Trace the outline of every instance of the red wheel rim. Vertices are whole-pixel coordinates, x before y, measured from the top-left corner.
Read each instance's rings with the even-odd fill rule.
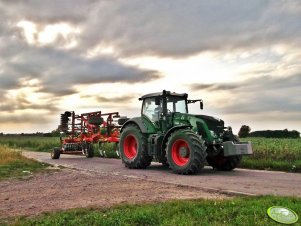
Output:
[[[124,152],[125,156],[129,159],[132,159],[136,157],[137,153],[137,143],[136,139],[133,135],[129,134],[131,135],[127,135],[125,139],[123,149],[124,147]]]
[[[173,143],[171,151],[173,161],[176,165],[180,166],[184,166],[189,161],[190,155],[190,150],[187,142],[181,139],[178,139]],[[185,155],[181,154],[181,148],[182,150],[184,149],[186,153]]]

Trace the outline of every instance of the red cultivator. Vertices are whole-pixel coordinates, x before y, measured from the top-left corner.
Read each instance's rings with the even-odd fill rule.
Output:
[[[61,144],[61,148],[54,148],[51,154],[51,159],[58,159],[60,156],[60,154],[82,154],[89,158],[94,156],[93,144],[99,144],[100,155],[103,155],[101,146],[105,143],[115,143],[116,150],[117,152],[117,145],[119,141],[120,131],[120,127],[124,124],[127,119],[126,117],[121,118],[118,112],[108,113],[102,114],[101,111],[86,113],[80,115],[76,115],[73,111],[67,111],[63,114],[61,114],[61,120],[60,129],[62,133],[68,136],[65,138],[60,137]],[[118,121],[116,122],[117,117]]]

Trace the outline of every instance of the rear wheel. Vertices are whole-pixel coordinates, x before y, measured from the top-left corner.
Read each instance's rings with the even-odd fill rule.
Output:
[[[124,129],[121,134],[119,145],[120,155],[126,167],[136,169],[140,169],[145,168],[151,164],[152,158],[152,157],[147,154],[147,140],[145,136],[143,135],[138,127],[134,125],[129,125],[124,128]]]
[[[204,167],[207,153],[206,152],[206,148],[203,141],[200,136],[188,129],[181,129],[176,131],[172,134],[168,140],[166,149],[167,155],[167,160],[171,169],[176,173],[181,174],[196,174]]]
[[[230,171],[237,167],[241,161],[242,157],[241,155],[231,156],[224,156],[222,150],[222,152],[217,155],[218,156],[210,157],[208,155],[207,159],[208,165],[218,170],[225,171]],[[234,137],[233,140],[234,144],[236,142],[239,142],[239,139],[236,137]]]
[[[51,158],[54,159],[59,159],[60,157],[60,153],[61,149],[59,148],[54,148],[51,153]]]

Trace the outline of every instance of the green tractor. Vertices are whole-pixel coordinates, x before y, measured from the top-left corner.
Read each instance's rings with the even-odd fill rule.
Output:
[[[141,97],[142,105],[141,116],[132,118],[125,122],[121,129],[119,149],[122,160],[126,167],[133,169],[142,169],[148,167],[153,160],[170,167],[175,173],[182,174],[196,174],[203,168],[206,163],[216,169],[229,171],[235,168],[241,160],[242,156],[252,154],[251,142],[239,142],[238,138],[233,135],[231,127],[224,127],[224,121],[210,116],[200,115],[193,115],[188,113],[188,104],[200,102],[200,108],[203,109],[203,104],[202,100],[188,100],[188,93],[181,94],[163,90],[163,92],[148,94]]]

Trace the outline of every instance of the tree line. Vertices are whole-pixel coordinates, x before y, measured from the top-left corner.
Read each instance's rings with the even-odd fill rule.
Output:
[[[299,138],[301,133],[295,130],[290,131],[286,129],[282,130],[269,130],[255,131],[251,132],[251,128],[250,127],[246,125],[242,125],[239,131],[238,135],[240,138],[251,137],[256,137],[275,138]]]

